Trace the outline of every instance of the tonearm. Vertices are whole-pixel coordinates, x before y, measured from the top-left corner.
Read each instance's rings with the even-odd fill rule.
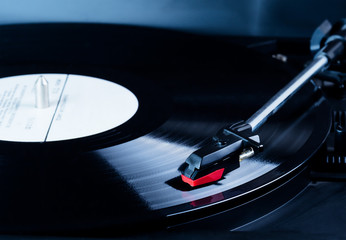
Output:
[[[333,63],[343,58],[345,54],[346,30],[346,18],[332,26],[327,19],[316,29],[311,39],[311,48],[314,54],[312,61],[292,80],[247,120],[233,124],[220,130],[213,138],[211,143],[197,150],[190,155],[179,169],[181,173],[182,180],[193,187],[217,181],[222,177],[225,171],[226,165],[228,172],[238,168],[241,160],[250,157],[263,150],[263,146],[260,141],[260,137],[253,132],[264,124],[269,117],[273,114],[294,94],[315,75],[324,71]]]

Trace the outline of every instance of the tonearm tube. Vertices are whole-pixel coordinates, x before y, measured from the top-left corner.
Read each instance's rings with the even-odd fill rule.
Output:
[[[314,54],[313,60],[292,80],[247,120],[233,124],[220,130],[213,138],[212,142],[192,153],[180,167],[181,177],[183,181],[194,187],[217,181],[222,178],[223,174],[240,167],[240,161],[246,158],[250,157],[263,150],[263,145],[261,144],[260,137],[253,132],[265,123],[268,118],[273,114],[295,93],[316,74],[326,70],[332,63],[343,58],[345,54],[346,28],[346,18],[332,26],[327,19],[316,29],[311,39],[311,48]]]

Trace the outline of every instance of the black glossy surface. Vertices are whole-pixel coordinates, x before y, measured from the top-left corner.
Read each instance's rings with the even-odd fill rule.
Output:
[[[3,143],[0,159],[0,193],[4,194],[0,201],[0,232],[33,233],[115,235],[162,229],[165,225],[185,222],[184,217],[167,221],[165,216],[195,209],[190,217],[194,219],[212,214],[216,211],[223,211],[231,205],[218,203],[228,202],[237,206],[254,199],[280,186],[294,177],[303,169],[306,161],[322,142],[329,128],[329,109],[322,100],[318,106],[311,103],[313,86],[309,84],[305,90],[268,123],[267,127],[260,130],[266,150],[256,158],[244,161],[238,172],[231,172],[217,184],[189,191],[182,191],[171,186],[166,182],[179,176],[178,167],[193,150],[206,143],[221,127],[232,122],[247,118],[287,82],[295,72],[287,71],[288,67],[271,59],[230,43],[221,39],[160,30],[110,25],[82,24],[36,25],[0,26],[0,76],[21,74],[50,72],[83,74],[102,78],[122,84],[139,96],[141,114],[136,114],[134,119],[110,132],[77,141],[37,145]],[[234,202],[228,200],[246,195]],[[275,181],[291,171],[281,181]],[[219,207],[209,209],[210,203]],[[89,152],[84,149],[98,149]]]
[[[314,236],[318,234],[328,239],[330,238],[341,239],[345,236],[345,216],[346,208],[344,204],[346,195],[345,184],[344,182],[320,182],[310,184],[307,189],[286,205],[263,218],[239,229],[236,231],[257,231],[271,233],[269,232],[286,233],[295,233],[299,235]]]

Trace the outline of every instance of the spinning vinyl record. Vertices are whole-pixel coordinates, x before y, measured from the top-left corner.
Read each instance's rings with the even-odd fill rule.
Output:
[[[195,35],[165,30],[113,25],[87,24],[29,24],[1,26],[0,53],[0,186],[1,200],[0,231],[4,233],[39,233],[117,235],[178,226],[194,221],[197,227],[205,223],[196,220],[229,211],[227,225],[229,229],[243,225],[278,207],[303,189],[308,180],[297,182],[296,178],[303,179],[308,160],[323,142],[330,128],[329,107],[311,82],[258,131],[265,150],[254,157],[243,160],[239,168],[227,174],[218,182],[194,188],[182,182],[178,168],[192,152],[208,143],[218,130],[231,123],[246,119],[262,105],[278,90],[287,83],[296,72],[271,59],[216,37]],[[48,99],[41,97],[38,104],[37,92]],[[43,101],[47,106],[38,107]]]

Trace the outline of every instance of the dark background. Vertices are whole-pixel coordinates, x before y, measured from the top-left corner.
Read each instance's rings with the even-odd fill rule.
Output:
[[[340,0],[307,0],[303,1],[279,0],[183,0],[73,0],[0,0],[0,24],[44,22],[85,22],[125,24],[175,29],[206,34],[254,36],[308,37],[318,24],[327,18],[334,22],[345,15],[346,1]]]

